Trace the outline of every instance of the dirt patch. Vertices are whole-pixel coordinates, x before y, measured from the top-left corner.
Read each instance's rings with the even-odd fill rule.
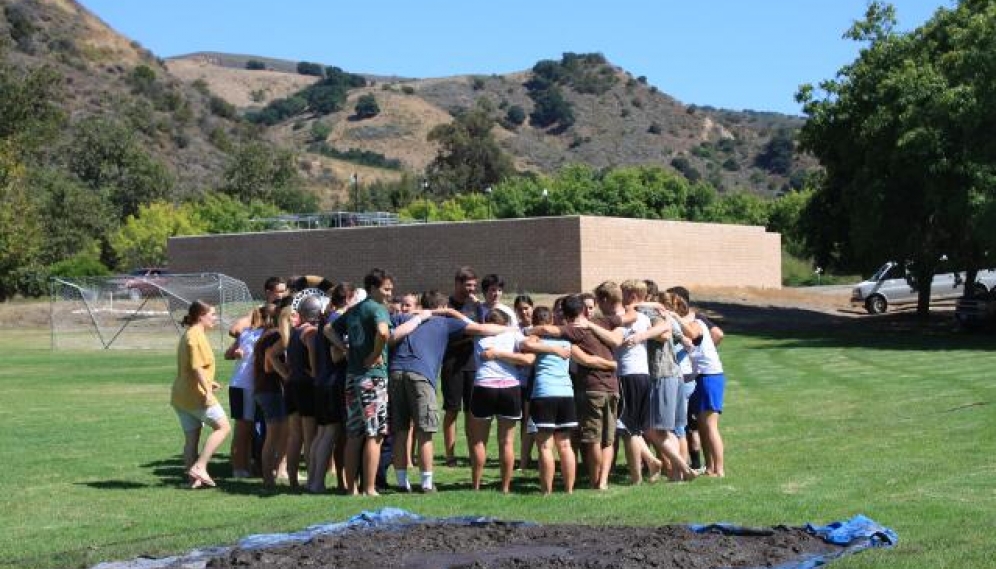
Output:
[[[457,568],[528,568],[533,569],[679,567],[685,569],[709,569],[719,567],[755,567],[776,566],[812,555],[838,552],[841,548],[826,543],[800,529],[776,528],[756,531],[757,535],[732,536],[715,533],[698,534],[683,526],[664,526],[656,528],[564,525],[530,526],[497,522],[487,522],[468,526],[438,523],[421,523],[394,529],[367,530],[355,529],[319,537],[308,543],[262,550],[236,550],[207,564],[212,568],[294,568],[308,566],[357,569],[391,567],[418,569]]]

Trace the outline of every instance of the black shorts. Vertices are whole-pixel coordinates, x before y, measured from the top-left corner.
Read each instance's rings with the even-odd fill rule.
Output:
[[[467,371],[459,370],[448,375],[444,375],[441,381],[443,398],[443,407],[444,411],[457,411],[464,410],[465,412],[471,409],[471,396],[475,375],[475,371]]]
[[[493,388],[477,386],[473,386],[470,407],[470,413],[475,418],[489,420],[495,417],[512,420],[519,420],[522,416],[521,388],[517,385],[512,387],[502,388]]]
[[[314,382],[305,380],[297,380],[288,382],[285,389],[285,395],[288,415],[297,414],[303,417],[315,417],[315,403]]]
[[[530,418],[540,431],[553,431],[572,430],[578,427],[576,406],[573,396],[569,397],[545,397],[535,398],[530,401]]]
[[[343,387],[343,382],[337,382],[327,385],[316,386],[314,390],[315,418],[316,424],[321,426],[333,424],[340,424],[344,421],[345,413]]]
[[[627,432],[632,435],[641,435],[651,427],[650,401],[651,397],[651,379],[649,375],[635,374],[620,377],[621,407],[619,419]]]

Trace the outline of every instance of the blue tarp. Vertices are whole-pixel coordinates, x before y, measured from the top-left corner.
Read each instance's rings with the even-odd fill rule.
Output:
[[[494,518],[474,517],[456,517],[441,519],[426,518],[405,510],[390,507],[371,512],[366,510],[344,522],[312,525],[298,532],[251,535],[239,541],[236,548],[247,549],[258,549],[306,542],[318,536],[334,533],[350,528],[372,528],[392,527],[401,529],[406,525],[429,521],[469,525],[494,521]],[[796,561],[780,566],[774,569],[810,569],[824,565],[836,558],[872,547],[893,547],[899,539],[895,532],[862,515],[858,515],[846,521],[836,522],[823,526],[808,524],[803,528],[828,542],[845,548],[828,555],[809,555]],[[194,550],[184,555],[161,558],[144,557],[122,562],[107,562],[96,565],[93,569],[167,569],[171,568],[198,569],[204,568],[210,559],[226,555],[233,547],[211,547]],[[690,525],[691,529],[698,533],[720,532],[729,535],[765,535],[771,533],[769,528],[752,528],[725,523],[703,525]],[[512,522],[530,525],[530,522]]]

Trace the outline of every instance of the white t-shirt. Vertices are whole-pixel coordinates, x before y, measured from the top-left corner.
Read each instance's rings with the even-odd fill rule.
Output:
[[[477,366],[474,384],[486,387],[499,388],[519,386],[520,369],[516,365],[497,359],[484,361],[480,355],[489,348],[505,352],[513,352],[518,351],[519,346],[524,339],[521,331],[516,328],[509,328],[509,331],[493,336],[478,337],[475,341],[475,349],[474,353]]]
[[[615,358],[618,364],[617,375],[620,376],[641,374],[645,375],[649,374],[649,368],[648,355],[645,342],[630,346],[621,346],[614,351]],[[637,333],[643,332],[651,328],[651,323],[648,317],[641,313],[637,313],[637,320],[632,324],[624,328],[624,339],[632,336]]]

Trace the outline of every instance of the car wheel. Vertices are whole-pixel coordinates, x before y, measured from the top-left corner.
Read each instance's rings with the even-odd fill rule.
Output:
[[[869,314],[879,314],[883,313],[887,310],[888,304],[885,298],[880,295],[873,295],[866,300],[865,307]]]

